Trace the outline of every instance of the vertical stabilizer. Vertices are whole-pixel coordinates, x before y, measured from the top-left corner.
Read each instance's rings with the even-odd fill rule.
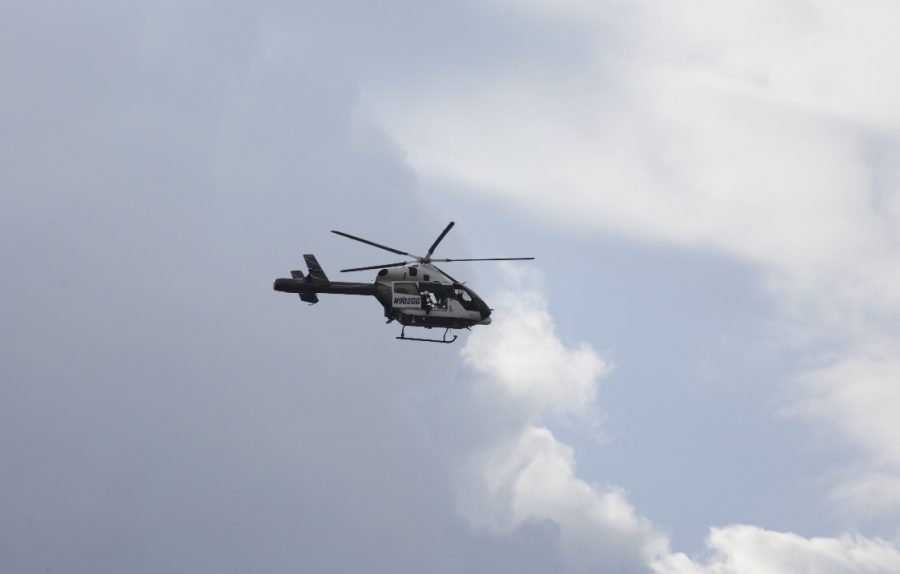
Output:
[[[309,271],[309,278],[315,281],[328,283],[329,281],[322,268],[313,254],[304,254],[303,256]]]

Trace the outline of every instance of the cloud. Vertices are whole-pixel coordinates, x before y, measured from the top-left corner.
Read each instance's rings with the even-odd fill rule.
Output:
[[[579,479],[574,450],[551,430],[558,419],[590,424],[610,362],[587,344],[569,342],[556,331],[535,277],[510,278],[510,297],[499,297],[495,325],[474,331],[463,354],[467,380],[452,380],[456,363],[446,349],[401,347],[388,337],[372,301],[327,299],[312,309],[269,291],[271,278],[293,267],[298,250],[316,251],[329,272],[337,260],[358,256],[360,247],[323,240],[336,221],[363,235],[375,219],[392,246],[433,227],[404,152],[417,163],[501,193],[530,192],[530,205],[560,218],[686,245],[710,245],[779,268],[778,262],[825,261],[799,269],[795,284],[843,277],[841,249],[876,246],[837,287],[836,317],[846,317],[847,301],[875,310],[894,293],[877,222],[867,235],[852,226],[827,244],[823,230],[809,229],[780,256],[772,254],[812,203],[823,217],[842,206],[840,194],[798,199],[784,215],[769,205],[775,192],[738,208],[711,204],[685,182],[669,202],[654,189],[674,168],[667,155],[678,145],[680,105],[649,97],[641,76],[590,93],[622,107],[610,113],[556,84],[515,76],[488,89],[433,99],[434,118],[420,98],[408,109],[424,140],[390,123],[411,147],[399,150],[358,103],[373,28],[354,3],[327,8],[268,2],[221,7],[208,3],[126,3],[121,9],[91,1],[68,9],[21,2],[4,9],[0,54],[10,87],[0,102],[11,126],[0,138],[9,155],[0,176],[5,191],[0,248],[4,261],[2,354],[0,552],[12,570],[282,572],[286,569],[403,572],[607,570],[618,573],[680,568],[715,574],[745,555],[774,564],[824,555],[835,564],[865,565],[864,555],[894,560],[889,545],[869,538],[808,539],[731,525],[712,532],[709,560],[669,552],[667,537],[630,502],[626,489]],[[758,136],[733,148],[735,152],[770,146],[783,154],[831,132],[796,134],[785,143],[771,133],[780,123],[737,106],[729,88],[691,109],[701,120]],[[847,359],[846,367],[812,381],[823,391],[809,413],[850,420],[869,407],[840,394],[839,376],[871,371],[870,386],[883,390],[893,347],[886,347],[869,362]],[[842,175],[829,167],[857,148],[829,139],[827,147],[801,156],[822,164],[824,184]],[[878,484],[862,481],[857,501],[894,485],[890,461],[877,459]],[[868,427],[847,426],[844,432],[882,452],[870,436],[889,426],[888,408]],[[602,55],[584,85],[620,78],[614,58]],[[683,151],[702,166],[706,147],[725,141],[714,128]],[[580,19],[585,4],[572,3],[570,21],[591,40],[599,11]],[[670,47],[664,40],[657,46],[619,44],[617,57],[644,58]],[[396,20],[377,37],[394,39],[411,30],[431,31],[422,21]],[[417,76],[393,76],[398,91],[417,96]],[[896,165],[876,153],[882,185],[893,181]],[[875,104],[870,114],[849,119],[867,126],[890,110]],[[636,192],[623,197],[596,195],[608,182]],[[888,192],[875,198],[887,213],[897,213],[897,198]],[[689,81],[673,93],[683,104],[698,94]],[[597,157],[614,157],[629,169],[610,165],[594,173]],[[577,110],[594,109],[595,115],[562,114],[560,96]],[[772,236],[763,224],[740,226],[746,218],[772,218]],[[444,145],[457,146],[455,161],[440,163]],[[470,120],[483,122],[483,142],[470,133]],[[629,26],[644,23],[640,11],[627,14]],[[837,115],[845,96],[826,108]],[[465,122],[456,106],[472,105]],[[565,66],[546,77],[564,80]],[[726,149],[711,164],[731,161]],[[564,205],[579,200],[579,214]]]
[[[896,357],[900,344],[894,341],[881,341],[877,344],[854,349],[822,368],[807,373],[799,380],[804,394],[793,410],[794,414],[832,422],[839,434],[846,440],[865,449],[860,455],[865,470],[862,474],[845,476],[843,481],[832,492],[833,500],[850,509],[857,519],[900,512],[900,426],[897,422],[897,408],[900,403],[900,360]]]
[[[489,329],[481,329],[473,333],[462,353],[463,360],[478,372],[491,374],[493,384],[499,386],[509,399],[520,402],[531,409],[534,415],[539,415],[548,410],[561,414],[585,414],[592,406],[597,393],[598,379],[611,370],[611,364],[584,343],[569,348],[556,335],[553,321],[548,312],[542,287],[543,277],[537,272],[505,266],[510,290],[492,299],[498,301],[498,315],[505,317]]]
[[[768,531],[754,526],[737,525],[723,528],[712,528],[707,541],[707,547],[711,555],[701,563],[694,562],[681,555],[669,556],[655,565],[657,572],[671,574],[793,574],[801,572],[814,572],[818,574],[882,573],[896,572],[900,565],[900,553],[896,547],[886,541],[855,536],[845,536],[838,538],[806,538],[790,533]]]
[[[898,374],[890,360],[870,360],[867,349],[877,348],[884,357],[900,355],[900,165],[898,161],[900,80],[893,71],[900,40],[891,30],[900,24],[900,9],[895,3],[872,0],[848,8],[842,2],[735,2],[720,6],[647,0],[633,3],[528,2],[519,17],[550,20],[542,40],[552,45],[561,29],[576,38],[575,62],[520,62],[479,81],[478,71],[452,70],[459,89],[446,84],[372,95],[381,120],[409,153],[410,163],[424,174],[500,198],[557,221],[560,227],[608,231],[685,248],[718,251],[756,266],[778,310],[774,334],[822,384],[808,386],[809,377],[799,377],[798,386],[818,408],[803,411],[819,424],[832,427],[870,459],[849,491],[837,484],[836,497],[849,503],[868,497],[846,495],[874,484],[866,473],[895,474],[900,460],[888,438],[897,435],[898,421],[883,413],[900,410],[900,401],[893,389]],[[890,406],[866,411],[859,402]],[[882,490],[897,482],[878,480]]]
[[[521,408],[524,395],[529,407],[523,417],[513,418],[474,448],[457,476],[457,509],[472,527],[490,532],[497,537],[510,536],[527,525],[546,522],[554,525],[558,547],[569,572],[654,572],[658,574],[738,574],[815,572],[824,574],[857,572],[888,573],[900,569],[900,551],[891,542],[856,535],[811,538],[742,524],[710,528],[704,556],[694,557],[671,551],[669,538],[633,507],[624,489],[610,485],[592,485],[577,477],[574,450],[554,436],[552,430],[541,423],[541,418],[564,404],[570,414],[580,412],[595,401],[597,379],[608,373],[600,367],[605,362],[590,346],[566,344],[558,338],[547,310],[545,296],[537,287],[539,275],[508,267],[505,294],[496,311],[492,334],[470,337],[462,353],[482,383],[496,387],[512,409]],[[571,378],[595,391],[560,395],[543,391],[544,387],[572,384]],[[507,363],[534,350],[539,342],[550,349],[527,358],[528,370],[510,370]],[[560,362],[570,361],[592,365],[573,378],[571,369],[559,369]],[[522,329],[527,324],[541,329]]]
[[[447,383],[457,360],[446,349],[411,348],[396,342],[372,299],[326,297],[314,308],[271,290],[272,280],[297,266],[300,253],[315,252],[333,278],[339,261],[363,256],[359,246],[329,238],[328,229],[339,225],[366,235],[366,224],[402,238],[433,237],[433,228],[413,176],[395,147],[356,107],[355,90],[333,42],[343,17],[323,25],[313,7],[286,15],[277,2],[215,8],[209,3],[124,3],[121,12],[99,1],[58,8],[40,2],[5,5],[0,23],[5,86],[0,108],[14,129],[0,131],[0,148],[11,152],[3,161],[0,257],[5,270],[0,348],[0,508],[0,554],[4,571],[284,572],[292,571],[461,572],[486,565],[509,572],[554,571],[557,562],[546,531],[528,528],[498,543],[457,519],[445,470],[453,458],[430,443],[425,416],[412,406],[408,390],[429,384]]]
[[[508,535],[533,521],[545,521],[555,525],[561,554],[566,560],[570,571],[649,572],[648,558],[666,546],[666,540],[654,530],[650,522],[638,515],[623,490],[611,487],[594,487],[576,477],[573,450],[560,442],[547,427],[527,426],[511,437],[479,452],[469,461],[460,483],[458,502],[459,511],[473,527],[484,529],[496,535]]]
[[[548,521],[558,529],[559,548],[573,572],[594,569],[619,572],[649,572],[646,556],[667,544],[646,519],[638,516],[623,490],[613,487],[593,487],[575,476],[574,451],[555,437],[552,431],[541,423],[547,417],[582,417],[594,407],[599,379],[609,372],[608,362],[587,344],[568,345],[559,338],[548,310],[540,273],[506,265],[504,295],[496,297],[495,323],[471,335],[461,354],[482,386],[480,397],[490,396],[493,409],[519,411],[522,415],[505,419],[507,423],[474,447],[460,473],[457,500],[459,511],[473,527],[504,536],[533,521]]]

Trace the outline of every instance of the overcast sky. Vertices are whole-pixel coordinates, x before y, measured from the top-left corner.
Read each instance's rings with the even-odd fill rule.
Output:
[[[890,1],[465,0],[453,3],[392,2],[6,1],[0,5],[0,567],[5,572],[573,572],[697,574],[899,572],[900,564],[900,151],[900,6]],[[466,281],[494,307],[493,325],[477,327],[452,346],[401,343],[373,299],[325,296],[314,307],[271,289],[272,280],[301,267],[301,253],[315,253],[332,279],[344,268],[390,261],[388,254],[328,233],[336,228],[410,251],[424,251],[450,219],[458,223],[438,252],[448,257],[537,256],[535,263],[455,265],[449,272]]]

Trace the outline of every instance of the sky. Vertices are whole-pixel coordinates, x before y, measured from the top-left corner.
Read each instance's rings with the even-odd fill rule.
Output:
[[[0,404],[0,567],[9,572],[571,572],[701,574],[900,572],[900,235],[900,77],[896,73],[900,8],[889,0],[835,1],[469,0],[453,3],[129,1],[0,2]],[[386,254],[328,233],[335,228],[412,252],[425,249],[451,219],[457,224],[438,249],[443,257],[536,256],[534,263],[453,265],[452,271],[494,307],[493,321],[447,346],[398,342],[375,300],[326,295],[313,307],[271,289],[271,281],[301,266],[301,253],[314,253],[332,279],[369,280],[365,273],[342,276],[338,269],[379,263]]]

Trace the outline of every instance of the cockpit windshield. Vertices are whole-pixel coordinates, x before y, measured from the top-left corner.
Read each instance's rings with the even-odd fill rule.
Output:
[[[487,316],[490,312],[486,304],[472,290],[465,286],[457,283],[453,288],[453,297],[460,302],[465,309],[479,312]]]

